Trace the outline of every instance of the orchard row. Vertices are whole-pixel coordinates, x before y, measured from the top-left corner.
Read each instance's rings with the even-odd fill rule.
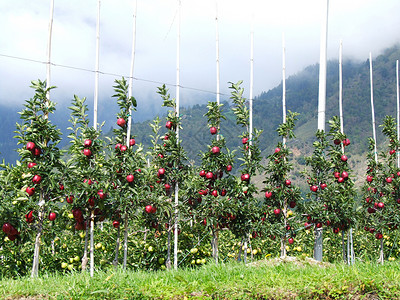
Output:
[[[37,81],[31,83],[36,93],[25,105],[17,131],[20,159],[15,165],[2,165],[0,220],[7,241],[22,245],[31,244],[34,248],[32,266],[32,276],[38,275],[41,242],[49,231],[59,230],[86,231],[81,267],[85,270],[89,256],[93,257],[95,248],[94,231],[109,221],[116,230],[115,264],[118,264],[119,247],[123,244],[123,269],[128,266],[128,236],[134,231],[167,232],[167,254],[164,265],[169,269],[178,260],[177,251],[172,258],[173,234],[179,234],[182,228],[201,226],[211,236],[212,256],[217,263],[219,252],[218,244],[219,232],[227,230],[241,241],[244,251],[239,251],[238,260],[243,254],[245,261],[250,238],[280,239],[280,254],[286,256],[287,244],[293,244],[300,230],[313,229],[317,235],[323,228],[332,230],[335,235],[361,225],[379,240],[400,224],[398,211],[400,207],[400,170],[397,164],[398,143],[394,119],[388,116],[383,123],[383,133],[389,138],[388,149],[376,159],[372,139],[365,184],[362,190],[366,201],[355,203],[356,193],[346,154],[350,141],[340,130],[339,119],[335,117],[329,121],[329,132],[317,131],[313,154],[306,158],[307,169],[302,173],[311,189],[304,198],[298,188],[292,184],[289,173],[292,169],[291,152],[286,142],[295,137],[293,132],[298,115],[289,111],[285,122],[278,127],[277,131],[282,140],[268,157],[266,165],[261,165],[261,152],[258,141],[262,131],[257,129],[249,130],[249,111],[240,83],[231,83],[233,110],[238,125],[242,126],[243,132],[238,138],[238,149],[231,151],[227,147],[219,126],[225,118],[222,112],[223,104],[208,102],[206,116],[211,142],[201,150],[201,166],[190,165],[179,138],[181,118],[177,113],[175,100],[171,98],[165,86],[158,88],[164,106],[169,109],[165,122],[157,117],[152,123],[151,147],[145,150],[130,133],[131,116],[137,105],[135,98],[128,96],[128,84],[123,80],[116,80],[114,97],[120,109],[116,117],[116,126],[112,139],[102,136],[101,127],[90,127],[85,100],[75,96],[72,101],[69,134],[70,144],[66,152],[58,148],[62,133],[51,123],[50,117],[56,105],[47,98],[51,88],[47,88],[45,82]],[[256,174],[264,174],[263,189],[259,190],[252,180]],[[242,162],[236,168],[236,177],[232,172],[236,161]],[[95,267],[91,258],[91,271]]]

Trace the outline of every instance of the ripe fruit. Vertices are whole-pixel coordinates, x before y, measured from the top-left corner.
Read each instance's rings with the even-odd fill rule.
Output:
[[[93,207],[94,205],[95,207],[95,204],[94,197],[90,197],[88,200],[89,205]]]
[[[206,178],[208,179],[212,179],[214,176],[212,172],[207,172],[205,175]]]
[[[392,181],[392,177],[388,177],[387,179],[386,177],[386,182],[389,183],[393,182]]]
[[[126,123],[125,119],[121,118],[120,117],[117,121],[117,125],[121,127],[123,127],[127,124]]]
[[[395,152],[396,154],[396,150],[392,149],[389,151],[390,156],[391,154],[392,156]]]
[[[164,186],[167,191],[169,191],[171,187],[171,185],[169,184],[165,184]]]
[[[244,137],[246,138],[242,138],[242,144],[247,144],[248,140],[248,138]]]
[[[320,222],[316,223],[316,227],[319,228],[323,227],[322,226],[322,224],[323,223]]]
[[[384,209],[384,203],[383,202],[379,202],[377,205],[377,207],[382,209],[383,207]]]
[[[91,147],[92,143],[92,140],[88,139],[87,138],[84,142],[84,147]]]
[[[275,215],[279,215],[281,211],[280,210],[279,208],[275,209],[274,208],[274,213]]]
[[[227,192],[226,189],[222,189],[220,193],[222,195],[220,196],[225,196]]]
[[[343,171],[341,175],[341,177],[345,179],[348,178],[348,172],[344,171]]]
[[[345,146],[349,146],[350,144],[350,140],[347,138],[343,140],[343,145]]]
[[[241,176],[241,180],[244,181],[249,181],[250,180],[250,176],[247,172],[246,174],[242,174]]]
[[[8,223],[4,223],[2,229],[5,234],[9,234],[11,231],[13,227],[10,223],[6,222]]]
[[[26,145],[26,149],[30,151],[33,151],[34,150],[36,146],[34,142],[28,142]]]
[[[217,128],[215,127],[211,127],[210,129],[210,133],[213,135],[215,135],[217,132]]]
[[[275,148],[275,151],[273,152],[277,153],[280,152],[281,149],[279,148]]]
[[[321,183],[320,186],[320,187],[323,191],[327,186],[327,184],[325,183]]]
[[[296,206],[296,202],[294,201],[290,201],[289,206],[291,207],[289,208],[294,208]]]
[[[40,148],[35,147],[33,150],[33,154],[36,156],[40,156],[40,155],[42,152]]]
[[[338,234],[340,230],[339,228],[333,228],[333,233]]]
[[[115,228],[119,228],[120,222],[116,220],[114,220],[113,223],[113,227]]]
[[[293,244],[294,243],[294,239],[293,238],[289,238],[288,241],[289,244]]]
[[[290,186],[291,185],[291,181],[287,179],[285,182],[285,184],[286,186]]]
[[[51,212],[48,217],[48,218],[50,221],[54,221],[56,218],[56,213],[55,212]]]
[[[232,167],[233,169],[232,165],[228,165],[226,168],[227,173],[228,172],[232,171]]]
[[[268,198],[270,198],[272,196],[272,192],[268,191],[265,192],[265,197]]]
[[[92,153],[90,149],[85,148],[83,151],[83,154],[88,157],[92,155]]]
[[[37,164],[33,162],[29,162],[28,164],[28,168],[31,168],[37,165]]]
[[[34,175],[33,179],[32,180],[33,183],[35,184],[39,184],[41,182],[42,178],[40,175]]]
[[[173,125],[174,124],[170,121],[167,121],[166,123],[166,127],[167,129],[171,129]]]
[[[342,155],[341,158],[342,161],[345,162],[349,159],[348,158],[346,155]]]
[[[127,150],[127,146],[125,145],[121,145],[120,150],[122,151],[120,152],[125,152]]]
[[[373,180],[373,176],[367,175],[366,181],[367,180],[368,182],[372,182]]]
[[[383,238],[383,234],[379,232],[378,233],[377,232],[375,236],[376,238],[377,239],[382,239]]]
[[[335,145],[340,145],[341,143],[342,142],[338,139],[335,139],[334,142]]]
[[[340,177],[340,173],[338,172],[334,172],[334,176],[335,178],[339,178]]]
[[[118,142],[115,146],[115,150],[120,149],[122,145],[119,143]]]
[[[213,148],[212,146],[212,153],[215,154],[219,154],[220,152],[220,148],[218,146],[214,146]]]
[[[217,190],[213,190],[212,193],[213,196],[216,197],[218,196],[218,191]]]
[[[205,177],[206,175],[206,174],[205,170],[201,170],[199,173],[199,174],[201,177]]]
[[[31,196],[34,194],[35,190],[35,188],[32,188],[28,187],[27,186],[26,191],[30,197]]]
[[[126,180],[130,183],[134,181],[134,175],[130,174],[128,176],[127,174]]]
[[[72,195],[68,196],[66,196],[66,202],[70,204],[73,203],[74,196]]]
[[[134,146],[136,142],[135,143],[135,139],[130,139],[129,144],[130,146]]]
[[[164,168],[160,168],[158,171],[158,177],[160,177],[164,176],[165,172],[165,169]]]
[[[371,213],[375,213],[376,209],[372,207],[370,207],[367,209],[368,213],[373,214]]]
[[[99,197],[99,199],[104,200],[106,198],[106,194],[102,191],[104,190],[99,190],[97,193]]]
[[[340,177],[336,180],[340,183],[343,183],[344,182],[344,178],[342,177]]]
[[[315,185],[311,185],[313,186],[310,186],[310,190],[313,192],[317,192],[318,188],[319,187]]]
[[[151,205],[147,205],[145,208],[145,210],[148,214],[153,213],[153,206]]]

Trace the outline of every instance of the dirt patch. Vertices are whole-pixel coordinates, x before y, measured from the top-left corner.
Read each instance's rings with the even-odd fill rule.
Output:
[[[327,267],[333,265],[327,262],[321,262],[309,257],[301,258],[289,256],[285,256],[287,257],[281,257],[262,260],[257,261],[247,264],[249,266],[274,266],[282,264],[291,263],[297,266],[306,266],[315,265],[323,267]]]

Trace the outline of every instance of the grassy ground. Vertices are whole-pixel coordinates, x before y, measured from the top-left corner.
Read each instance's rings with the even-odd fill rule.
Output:
[[[92,279],[86,274],[79,273],[65,274],[48,274],[36,279],[22,278],[17,280],[1,279],[0,284],[0,299],[180,299],[400,299],[400,266],[396,263],[387,262],[384,266],[365,263],[359,263],[351,267],[341,264],[318,264],[304,260],[291,261],[269,260],[247,265],[236,263],[221,264],[217,266],[211,263],[197,269],[189,269],[174,271],[146,272],[126,272],[98,271]]]

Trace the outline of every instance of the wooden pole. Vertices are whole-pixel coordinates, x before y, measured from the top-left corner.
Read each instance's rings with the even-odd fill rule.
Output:
[[[51,85],[50,80],[51,82],[51,52],[52,36],[52,32],[54,13],[54,0],[50,0],[50,17],[48,33],[48,37],[47,54],[47,58],[46,77],[46,89],[50,87]],[[47,94],[47,101],[51,100],[50,99],[50,91],[48,91]],[[48,118],[47,114],[45,117]]]
[[[99,55],[100,35],[100,14],[101,0],[97,0],[97,15],[96,36],[96,47],[95,68],[95,78],[94,99],[94,120],[93,122],[95,130],[97,130],[97,126],[98,120],[97,122],[98,102],[99,78]]]
[[[370,92],[371,106],[373,134],[374,143],[375,143],[374,149],[375,161],[378,162],[377,148],[376,129],[375,115],[374,108],[373,86],[373,74],[372,55],[370,51],[369,55],[370,69]]]
[[[325,131],[325,124],[326,102],[326,76],[327,54],[327,46],[328,24],[329,4],[329,0],[324,1],[324,7],[321,30],[320,57],[319,82],[318,114],[318,129]],[[316,228],[315,231],[314,256],[314,259],[318,261],[322,261],[323,251],[323,233],[322,228]]]
[[[342,55],[343,47],[342,40],[340,40],[339,55],[339,105],[340,125],[340,129],[342,134],[344,133],[343,116],[343,107],[342,102],[343,104],[343,97],[342,99],[343,93],[343,87],[342,89],[343,84],[342,69]],[[342,145],[342,152],[344,152],[343,142]]]
[[[397,99],[397,134],[398,142],[400,139],[400,96],[399,77],[399,60],[397,60],[396,63],[396,81]],[[399,169],[400,167],[400,158],[399,151],[397,148],[397,165]]]
[[[136,34],[136,24],[137,4],[137,0],[135,0],[133,18],[133,25],[132,46],[131,59],[130,72],[128,92],[128,97],[131,98],[132,96],[133,81],[134,67],[135,56]],[[127,260],[128,244],[128,220],[129,220],[127,212],[125,212],[124,236],[124,242],[123,246],[124,250],[123,265],[123,269],[126,269]],[[126,146],[130,148],[130,140],[132,125],[132,107],[130,107],[129,110],[128,124],[127,129]]]
[[[218,106],[220,103],[220,73],[219,54],[219,36],[218,17],[218,0],[215,1],[216,5],[216,16],[215,20],[216,28],[216,99]]]
[[[286,53],[285,40],[285,36],[283,32],[282,35],[282,106],[283,112],[282,110],[283,116],[283,123],[286,123]],[[284,135],[283,139],[283,143],[285,146],[286,142],[286,138]]]
[[[254,15],[252,15],[251,25],[250,44],[250,81],[249,102],[249,144],[252,145],[253,127],[253,97],[254,75]],[[249,153],[251,153],[250,150],[249,148]],[[246,243],[247,246],[247,240],[245,243]]]
[[[176,70],[176,114],[179,118],[180,94],[180,37],[181,15],[181,0],[178,0],[178,11],[177,34],[177,55],[176,59],[177,63]],[[176,270],[178,266],[178,211],[179,199],[178,195],[179,189],[178,179],[176,179],[175,190],[175,211],[174,234],[174,269]],[[179,126],[177,126],[176,130],[177,142],[179,144]]]

